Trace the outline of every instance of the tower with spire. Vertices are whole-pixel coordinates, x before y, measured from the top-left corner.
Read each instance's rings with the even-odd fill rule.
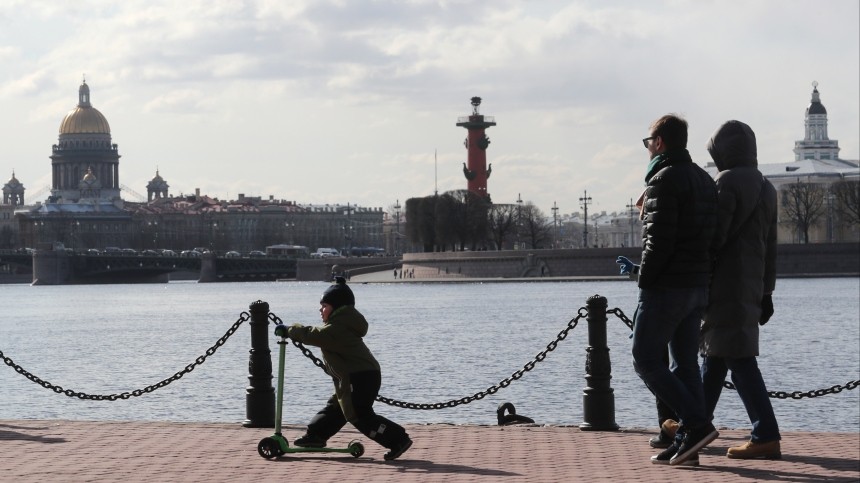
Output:
[[[837,160],[839,151],[838,140],[829,140],[827,129],[827,112],[820,100],[817,80],[812,83],[813,89],[810,104],[806,109],[805,118],[805,135],[803,140],[796,141],[794,151],[796,161],[805,160]]]
[[[470,116],[460,117],[456,125],[468,129],[468,135],[464,142],[467,152],[467,163],[463,163],[463,173],[467,180],[467,189],[481,197],[488,197],[487,186],[487,181],[491,173],[492,165],[487,166],[486,159],[486,150],[491,142],[485,133],[485,129],[496,125],[493,117],[480,115],[479,108],[482,101],[480,97],[471,97],[472,112]]]

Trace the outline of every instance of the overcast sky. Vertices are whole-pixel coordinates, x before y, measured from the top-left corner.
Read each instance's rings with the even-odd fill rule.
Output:
[[[457,117],[470,114],[469,98],[482,96],[481,114],[496,117],[487,156],[494,170],[487,186],[494,202],[532,201],[550,217],[554,201],[562,214],[579,211],[584,190],[593,199],[588,211],[620,211],[642,191],[647,154],[641,142],[652,120],[670,111],[682,114],[690,123],[690,152],[702,167],[710,159],[704,147],[712,132],[727,119],[745,120],[756,131],[760,163],[792,162],[794,142],[804,137],[804,113],[815,80],[828,113],[830,138],[838,140],[843,159],[858,160],[860,68],[860,4],[857,0],[493,1],[127,0],[0,0],[0,131],[0,184],[13,173],[25,186],[27,203],[46,199],[51,182],[49,157],[63,116],[75,107],[83,75],[90,87],[92,105],[105,115],[120,153],[120,182],[143,196],[157,168],[176,194],[195,191],[232,200],[240,193],[317,204],[350,203],[387,209],[398,200],[467,187],[463,172],[466,130],[456,126]]]

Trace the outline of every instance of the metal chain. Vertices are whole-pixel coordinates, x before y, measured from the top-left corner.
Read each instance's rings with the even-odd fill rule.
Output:
[[[114,401],[118,399],[126,400],[133,396],[135,397],[150,393],[171,383],[181,378],[201,364],[229,339],[237,330],[242,323],[250,319],[250,315],[246,312],[242,312],[238,319],[214,345],[205,351],[205,355],[198,356],[195,362],[188,365],[182,370],[172,376],[157,383],[144,388],[118,394],[101,395],[78,392],[55,385],[36,376],[15,363],[12,359],[6,356],[0,350],[0,356],[5,364],[13,368],[28,379],[59,394],[64,394],[69,397],[76,397],[80,399],[101,401],[105,400]]]
[[[586,307],[581,307],[578,312],[577,316],[570,320],[565,328],[560,332],[555,340],[550,342],[545,349],[537,354],[533,360],[525,364],[522,369],[516,371],[509,377],[504,379],[495,385],[469,396],[438,403],[414,403],[397,400],[380,395],[376,396],[377,401],[393,406],[410,409],[427,410],[450,408],[475,401],[496,393],[500,389],[508,387],[511,383],[519,379],[527,372],[532,370],[538,362],[542,362],[547,357],[548,353],[556,349],[557,345],[566,338],[571,330],[575,328],[579,321],[587,315]],[[293,344],[308,358],[317,366],[330,375],[323,361],[318,358],[300,342],[293,340]],[[270,313],[270,320],[280,323],[280,319]]]
[[[810,390],[805,392],[801,391],[795,391],[790,393],[783,391],[768,391],[769,398],[782,399],[786,399],[790,398],[795,399],[812,398],[826,395],[839,393],[843,390],[851,390],[860,386],[860,380],[850,381],[844,385],[835,385],[825,389]],[[633,329],[633,322],[618,308],[607,310],[607,314],[612,314],[617,316],[628,328]],[[723,386],[729,389],[736,390],[735,384],[724,380]]]

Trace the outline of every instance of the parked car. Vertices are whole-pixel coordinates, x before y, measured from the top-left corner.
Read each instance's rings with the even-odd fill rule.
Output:
[[[137,255],[137,251],[131,248],[125,248],[121,250],[121,252],[123,255],[132,256]]]
[[[239,252],[235,251],[229,251],[225,253],[225,258],[240,258],[241,256],[241,254]]]
[[[312,258],[321,258],[340,257],[341,253],[337,249],[331,248],[317,248],[317,250],[313,253],[311,255]]]
[[[258,250],[254,250],[254,251],[249,252],[249,257],[253,258],[264,257],[267,255],[263,252]]]
[[[101,252],[97,249],[91,248],[86,250],[86,254],[89,255],[100,255]]]
[[[122,249],[118,248],[120,247],[114,247],[110,246],[104,248],[103,253],[105,254],[118,255],[122,253]]]
[[[160,251],[161,256],[166,257],[174,257],[178,255],[172,250],[166,249],[165,249]]]
[[[184,250],[180,253],[180,257],[184,257],[197,258],[201,257],[201,253],[195,250]]]
[[[143,250],[141,253],[141,255],[146,256],[159,256],[159,254],[157,251],[148,249],[147,250]]]

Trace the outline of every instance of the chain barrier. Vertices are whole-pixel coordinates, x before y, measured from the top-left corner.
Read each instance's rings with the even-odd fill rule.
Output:
[[[217,342],[202,355],[196,358],[195,362],[188,365],[182,370],[172,376],[157,383],[144,388],[118,394],[101,395],[78,392],[55,385],[38,377],[24,369],[0,351],[0,357],[6,365],[11,367],[31,381],[59,394],[64,394],[69,397],[76,397],[83,400],[90,400],[101,401],[105,400],[114,401],[118,399],[124,400],[150,393],[171,383],[181,378],[201,364],[229,339],[238,329],[241,324],[250,319],[250,313],[242,312],[237,320]]]
[[[414,403],[402,401],[379,395],[375,399],[382,403],[406,409],[431,410],[449,408],[479,400],[489,395],[495,394],[499,390],[507,387],[513,382],[520,379],[527,372],[533,370],[536,364],[543,361],[549,353],[556,349],[557,345],[567,337],[570,331],[576,327],[579,321],[587,315],[586,307],[581,307],[575,317],[569,321],[566,327],[560,331],[556,339],[548,344],[545,349],[537,354],[534,359],[525,364],[522,369],[517,370],[509,377],[504,379],[495,385],[469,396],[438,403]],[[326,374],[330,375],[323,361],[318,358],[300,342],[293,340],[293,344],[308,358],[317,366],[321,368]],[[282,320],[273,314],[269,314],[269,320],[280,324]]]
[[[790,393],[785,391],[768,391],[769,398],[780,399],[798,399],[819,397],[830,394],[835,394],[845,390],[851,390],[860,386],[860,380],[852,380],[843,385],[834,385],[829,388],[806,391],[795,391]],[[632,332],[633,328],[633,321],[626,316],[619,308],[607,310],[607,314],[611,314],[617,316]],[[735,385],[728,381],[724,381],[723,386],[729,389],[736,390]]]

